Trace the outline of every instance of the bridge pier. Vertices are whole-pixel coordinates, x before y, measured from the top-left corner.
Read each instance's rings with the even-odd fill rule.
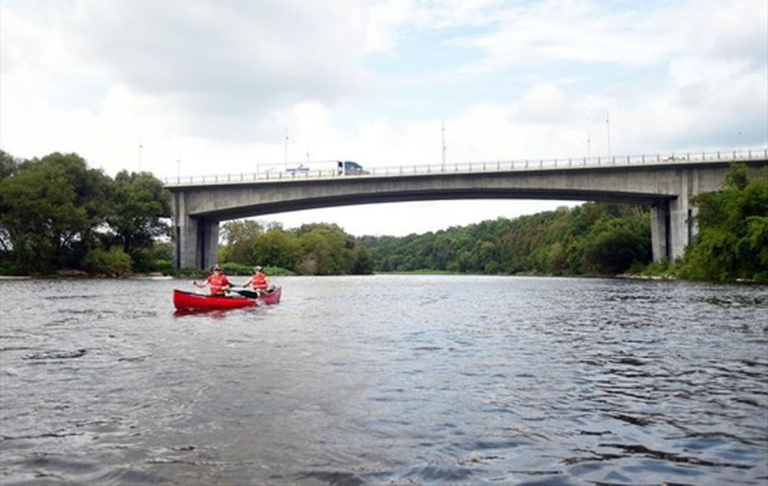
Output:
[[[213,266],[217,261],[219,230],[219,221],[214,219],[190,217],[186,212],[184,193],[176,193],[174,198],[173,211],[174,233],[174,245],[173,264],[175,269],[188,268],[204,269]]]
[[[698,231],[696,220],[697,209],[692,205],[688,196],[684,195],[675,199],[659,201],[651,207],[651,230],[653,262],[660,262],[664,260],[674,261],[683,257],[686,247],[691,244]]]
[[[650,210],[652,249],[653,262],[661,262],[664,260],[672,260],[670,249],[671,245],[670,237],[671,233],[670,224],[671,226],[671,219],[669,209],[669,200],[663,200],[652,206]]]

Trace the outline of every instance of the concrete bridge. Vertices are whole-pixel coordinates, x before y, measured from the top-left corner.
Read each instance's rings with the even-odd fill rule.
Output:
[[[679,258],[696,233],[695,214],[692,198],[698,194],[721,189],[728,167],[735,162],[744,162],[756,170],[768,166],[768,150],[721,153],[705,153],[664,156],[646,156],[603,159],[576,159],[476,162],[472,163],[368,168],[371,174],[341,176],[335,169],[294,172],[270,172],[247,174],[236,174],[167,180],[165,185],[173,194],[174,265],[178,268],[207,268],[217,260],[220,221],[316,208],[375,203],[438,200],[481,199],[526,199],[596,201],[643,204],[651,207],[652,247],[654,261]]]

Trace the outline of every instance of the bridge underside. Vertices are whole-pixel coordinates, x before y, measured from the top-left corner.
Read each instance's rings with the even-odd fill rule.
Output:
[[[303,210],[343,206],[382,203],[452,200],[524,199],[537,200],[589,201],[647,205],[651,207],[651,222],[653,257],[655,261],[677,258],[682,255],[684,249],[695,233],[689,207],[680,208],[680,201],[673,197],[661,197],[657,194],[570,191],[565,190],[535,191],[507,190],[451,190],[439,192],[417,191],[382,193],[360,193],[265,202],[257,204],[206,211],[176,218],[176,251],[174,260],[177,268],[206,268],[212,266],[217,260],[219,233],[219,225],[221,221],[251,217],[261,217],[273,214]],[[177,194],[176,207],[183,206],[183,198]]]
[[[508,199],[582,201],[609,202],[628,204],[652,205],[662,200],[657,194],[599,192],[567,191],[563,190],[537,191],[505,190],[451,190],[442,192],[426,191],[415,191],[384,193],[356,194],[347,194],[258,203],[253,205],[199,212],[195,216],[221,221],[303,210],[355,205],[401,202],[415,202],[449,200],[473,200]]]

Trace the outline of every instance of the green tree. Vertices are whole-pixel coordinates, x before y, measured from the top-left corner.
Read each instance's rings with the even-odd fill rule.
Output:
[[[346,266],[344,260],[346,255],[343,251],[344,245],[344,234],[329,228],[316,227],[311,229],[300,232],[300,241],[303,251],[303,257],[300,269],[301,273],[309,275],[326,275],[343,274]]]
[[[622,273],[629,269],[633,264],[638,263],[646,264],[650,262],[650,241],[649,236],[633,229],[625,220],[615,219],[611,220],[603,220],[591,231],[589,243],[584,254],[585,267],[597,273],[614,275]]]
[[[17,172],[20,161],[1,149],[0,151],[0,180],[11,176]]]
[[[120,277],[132,272],[131,257],[120,248],[113,248],[107,251],[100,248],[95,248],[87,253],[83,261],[83,267],[93,274],[116,277]]]
[[[768,280],[768,174],[765,170],[751,177],[748,168],[743,164],[735,164],[726,176],[726,181],[721,191],[702,194],[695,199],[695,203],[698,207],[699,234],[695,242],[687,251],[680,268],[680,276],[684,278],[720,281],[743,279]]]
[[[117,246],[132,259],[134,271],[149,271],[152,266],[151,248],[158,237],[169,235],[169,226],[165,218],[170,217],[170,195],[159,180],[147,172],[135,173],[121,171],[115,178],[112,191],[112,210],[106,220],[112,232],[108,246]]]
[[[302,247],[298,237],[295,233],[285,231],[279,227],[275,227],[256,237],[253,243],[252,247],[255,263],[265,266],[281,267],[296,272],[302,259]]]
[[[222,260],[226,262],[233,262],[248,265],[254,265],[256,262],[256,255],[254,251],[254,244],[258,238],[264,231],[263,225],[254,220],[240,220],[227,222],[223,226],[223,237],[226,245],[222,249]]]
[[[38,160],[36,159],[19,164],[18,169],[9,176],[0,180],[0,226],[3,236],[11,250],[18,269],[24,272],[45,273],[62,267],[77,268],[85,254],[96,245],[97,233],[111,209],[111,202],[109,198],[110,180],[100,171],[89,169],[83,159],[74,154],[67,155],[55,153]]]

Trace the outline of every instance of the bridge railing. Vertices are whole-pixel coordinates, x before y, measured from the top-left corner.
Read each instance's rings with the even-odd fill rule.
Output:
[[[536,159],[485,161],[472,161],[441,164],[406,164],[394,166],[376,166],[366,167],[366,173],[342,175],[335,169],[321,169],[305,168],[301,171],[271,170],[213,175],[174,177],[163,180],[166,186],[254,182],[290,181],[312,179],[382,176],[407,176],[446,173],[459,173],[548,170],[575,168],[610,166],[637,166],[668,163],[727,162],[746,161],[756,159],[768,159],[768,149],[761,150],[740,150],[709,152],[695,152],[648,155],[580,158]]]

